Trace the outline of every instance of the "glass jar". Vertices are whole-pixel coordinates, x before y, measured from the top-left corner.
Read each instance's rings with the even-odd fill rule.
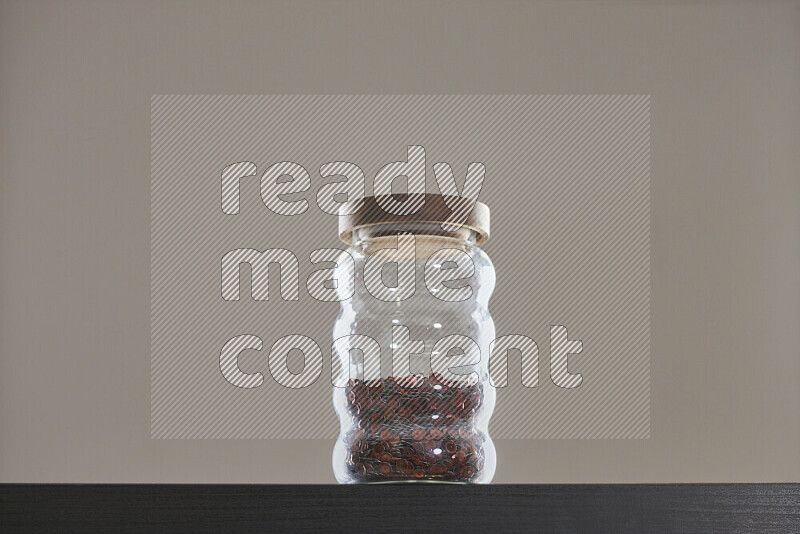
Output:
[[[332,399],[340,422],[340,434],[333,452],[333,470],[339,483],[388,482],[490,483],[497,465],[495,449],[487,428],[495,403],[495,390],[489,382],[488,355],[496,331],[487,306],[496,281],[492,260],[477,246],[489,237],[488,207],[478,202],[460,228],[442,227],[451,212],[441,195],[425,195],[424,205],[413,215],[399,216],[382,211],[373,197],[366,198],[362,208],[354,215],[340,217],[340,236],[350,247],[337,264],[336,280],[354,280],[354,287],[340,284],[341,307],[334,329],[334,348],[341,368]],[[395,269],[383,268],[391,263]]]

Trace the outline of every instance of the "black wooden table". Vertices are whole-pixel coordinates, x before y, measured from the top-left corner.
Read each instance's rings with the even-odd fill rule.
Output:
[[[419,484],[342,486],[268,485],[22,485],[0,485],[2,508],[1,532],[258,532],[320,532],[339,531],[362,532],[571,532],[800,532],[800,484],[584,485],[506,485],[472,486]]]

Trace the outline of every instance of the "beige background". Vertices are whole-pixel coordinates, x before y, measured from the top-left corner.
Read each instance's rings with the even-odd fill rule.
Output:
[[[329,441],[209,440],[149,440],[149,110],[151,94],[320,93],[583,93],[650,94],[652,121],[652,265],[651,440],[499,440],[497,482],[800,481],[800,163],[796,150],[800,143],[800,5],[796,2],[481,2],[286,2],[3,2],[0,10],[0,481],[113,482],[332,482]]]

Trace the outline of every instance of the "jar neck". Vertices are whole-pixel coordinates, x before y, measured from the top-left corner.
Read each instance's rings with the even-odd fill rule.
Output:
[[[448,245],[457,247],[472,246],[476,244],[477,235],[475,231],[469,228],[463,227],[454,232],[445,231],[440,223],[430,222],[405,222],[401,223],[385,223],[375,224],[355,229],[353,233],[353,245],[363,245],[381,238],[390,237],[396,238],[401,233],[413,234],[416,238],[422,238],[429,242],[440,242],[443,248],[448,248]]]

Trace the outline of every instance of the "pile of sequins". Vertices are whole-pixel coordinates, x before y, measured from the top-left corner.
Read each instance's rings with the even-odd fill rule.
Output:
[[[434,374],[424,379],[408,378],[398,381],[392,377],[368,383],[358,380],[350,380],[346,386],[347,408],[355,423],[354,428],[344,439],[348,449],[347,464],[354,482],[380,482],[414,480],[427,481],[470,482],[478,476],[484,464],[483,434],[474,428],[476,412],[482,403],[484,389],[480,383],[467,382],[447,383]]]

